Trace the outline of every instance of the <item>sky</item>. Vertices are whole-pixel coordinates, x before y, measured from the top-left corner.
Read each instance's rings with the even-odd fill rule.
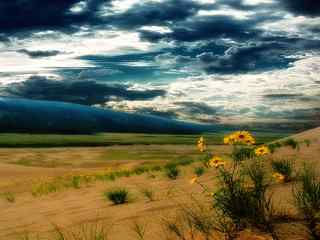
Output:
[[[71,102],[122,111],[152,114],[169,118],[208,123],[290,123],[320,125],[320,1],[316,0],[54,0],[12,0],[0,2],[0,96]]]

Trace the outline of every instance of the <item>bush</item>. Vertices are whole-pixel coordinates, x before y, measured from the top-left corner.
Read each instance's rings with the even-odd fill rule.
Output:
[[[236,166],[237,171],[228,171],[223,168],[220,168],[220,175],[219,179],[222,187],[213,195],[214,207],[217,209],[218,213],[228,219],[232,220],[237,229],[239,230],[245,227],[253,226],[267,231],[274,234],[272,222],[271,218],[273,214],[271,203],[271,199],[267,197],[266,192],[269,185],[266,181],[266,175],[263,166],[259,163],[256,162],[244,171],[240,171]],[[246,178],[249,178],[251,185],[246,184]]]
[[[194,174],[199,177],[203,175],[205,171],[205,168],[203,167],[198,167],[194,168]]]
[[[109,191],[105,192],[105,196],[116,205],[121,204],[127,203],[128,201],[129,194],[128,190],[127,190],[123,188],[118,188],[120,189],[116,189]]]
[[[175,165],[168,165],[170,166],[166,166],[166,176],[171,179],[176,179],[180,173],[180,172],[179,168]]]
[[[302,173],[300,177],[301,185],[296,185],[294,189],[293,189],[295,200],[296,205],[299,211],[303,214],[310,232],[314,239],[319,239],[320,235],[316,229],[320,221],[319,217],[320,209],[320,182],[317,177],[313,168],[309,166],[305,166]]]
[[[288,160],[281,160],[275,161],[275,160],[270,164],[272,164],[272,168],[276,173],[280,173],[281,174],[285,177],[284,180],[286,182],[288,182],[292,180],[293,176],[293,166],[292,161]]]

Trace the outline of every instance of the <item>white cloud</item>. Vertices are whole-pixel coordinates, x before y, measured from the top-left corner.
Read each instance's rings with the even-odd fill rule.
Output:
[[[122,110],[135,111],[145,108],[150,108],[156,111],[175,111],[179,112],[179,103],[187,102],[204,103],[216,109],[224,109],[218,113],[219,117],[226,122],[234,121],[239,122],[258,120],[262,108],[265,113],[269,112],[278,112],[280,117],[284,111],[292,111],[302,109],[311,109],[315,107],[319,107],[319,84],[315,82],[320,78],[320,56],[315,56],[306,59],[300,60],[294,63],[292,67],[282,70],[278,70],[256,74],[250,74],[219,76],[204,76],[192,77],[175,81],[165,86],[152,86],[155,88],[165,89],[168,93],[163,97],[158,97],[150,101],[132,101],[112,102],[106,103],[107,106]],[[299,99],[287,100],[272,100],[262,97],[268,94],[301,94],[307,97],[314,98],[314,101],[300,101]],[[135,85],[138,88],[143,88],[144,86]],[[215,116],[207,116],[209,119]]]

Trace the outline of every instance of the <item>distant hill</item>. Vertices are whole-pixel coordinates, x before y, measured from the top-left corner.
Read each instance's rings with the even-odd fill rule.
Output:
[[[151,115],[147,115],[130,113],[120,112],[92,107],[76,104],[60,102],[32,100],[14,98],[0,97],[0,132],[21,132],[44,133],[72,133],[77,134],[103,132],[122,132],[145,133],[168,133],[183,134],[207,132],[212,132],[222,130],[223,126],[214,125],[198,124],[172,120]]]

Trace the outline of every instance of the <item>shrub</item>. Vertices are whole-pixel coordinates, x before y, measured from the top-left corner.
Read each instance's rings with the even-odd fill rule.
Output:
[[[109,191],[105,192],[105,196],[116,205],[121,204],[127,203],[128,201],[129,194],[128,190],[127,190],[123,188],[119,188]]]
[[[194,174],[199,177],[203,175],[205,171],[205,168],[203,167],[198,167],[194,168]]]
[[[278,161],[273,160],[271,164],[272,164],[272,169],[277,173],[279,173],[285,177],[284,180],[286,182],[288,182],[292,180],[293,176],[293,166],[292,161],[288,160],[276,160]]]
[[[307,227],[309,228],[310,232],[314,239],[319,239],[320,236],[316,229],[316,228],[320,221],[319,217],[320,209],[320,182],[317,178],[316,174],[313,168],[309,166],[305,166],[302,173],[300,177],[301,181],[301,185],[296,185],[293,190],[294,195],[295,199],[295,203],[298,209],[304,216],[307,223]]]
[[[266,191],[269,185],[266,181],[266,174],[261,163],[256,162],[244,171],[239,170],[237,165],[232,171],[228,171],[223,168],[220,168],[220,175],[219,179],[222,187],[213,195],[214,205],[220,215],[232,220],[237,229],[241,229],[245,227],[253,226],[270,232],[274,235],[274,232],[271,218],[273,214],[271,203],[271,199],[266,195]],[[246,178],[250,178],[251,186],[246,183]]]
[[[167,166],[166,169],[166,176],[169,178],[175,180],[173,179],[177,179],[177,178],[180,173],[180,172],[179,168],[175,165],[169,165],[171,166]]]

